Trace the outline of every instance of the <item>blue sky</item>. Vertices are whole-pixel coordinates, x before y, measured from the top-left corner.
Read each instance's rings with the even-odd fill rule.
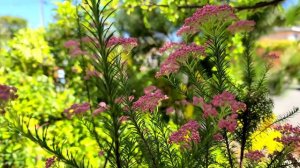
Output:
[[[42,26],[41,7],[41,2],[43,2],[44,15],[44,19],[45,25],[53,20],[53,10],[55,7],[54,2],[59,1],[64,1],[62,0],[0,0],[0,16],[7,15],[20,17],[26,19],[28,22],[28,26],[34,28]]]
[[[45,2],[43,4],[44,13],[43,11],[45,25],[53,20],[53,10],[55,7],[54,2],[59,1],[64,1],[62,0],[0,0],[0,16],[4,15],[8,15],[21,17],[27,20],[28,22],[29,27],[30,27],[34,28],[39,27],[42,25],[41,13],[42,13],[40,8],[41,6],[41,2]],[[298,2],[298,0],[287,0],[283,3],[285,7],[292,5]]]

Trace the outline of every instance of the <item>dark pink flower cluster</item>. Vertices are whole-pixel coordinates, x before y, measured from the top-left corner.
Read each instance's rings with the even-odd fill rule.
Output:
[[[80,49],[80,43],[76,40],[67,40],[69,41],[65,42],[64,47],[68,48],[70,51],[70,55],[74,57],[82,55],[86,55],[87,53],[87,52]]]
[[[185,62],[188,58],[188,57],[192,55],[192,56],[201,55],[205,55],[205,47],[197,45],[193,43],[193,44],[188,45],[184,44],[181,44],[179,48],[177,49],[172,53],[170,55],[165,61],[161,64],[160,71],[156,73],[156,77],[160,77],[164,75],[169,75],[170,73],[174,73],[178,71],[180,67],[180,64],[178,63],[182,63]]]
[[[146,112],[147,111],[153,112],[156,108],[161,100],[164,100],[168,98],[166,95],[164,95],[162,91],[154,86],[150,86],[146,88],[145,87],[144,93],[145,91],[145,95],[141,97],[135,102],[133,104],[133,109],[142,111]]]
[[[10,86],[0,84],[0,101],[4,101],[5,102],[11,100],[13,100],[19,97],[18,96],[16,93],[17,91],[17,88]]]
[[[95,116],[96,116],[109,109],[109,107],[105,102],[101,102],[98,104],[98,108],[93,111],[92,115]]]
[[[50,168],[55,162],[56,161],[56,157],[54,155],[53,157],[46,159],[45,166],[45,168]]]
[[[200,26],[209,22],[218,23],[222,24],[229,21],[236,20],[237,18],[232,7],[228,5],[222,5],[218,6],[214,5],[207,5],[202,8],[197,9],[195,13],[190,17],[186,19],[184,24],[182,28],[176,33],[180,35],[184,33],[187,34],[191,33],[192,34],[198,31],[200,31]],[[191,30],[190,31],[190,32],[187,31]]]
[[[275,51],[273,51],[267,54],[267,58],[274,60],[279,58],[279,53]]]
[[[218,134],[213,135],[213,139],[216,141],[222,141],[224,139],[222,135],[220,133],[216,133]]]
[[[82,114],[89,110],[90,108],[90,104],[86,102],[85,103],[79,104],[74,104],[69,108],[64,110],[64,112],[69,120],[73,115],[77,115]]]
[[[229,92],[225,91],[220,94],[213,97],[212,103],[215,107],[219,107],[230,106],[233,113],[237,112],[238,110],[245,111],[246,109],[246,104],[242,102],[236,101],[235,98],[236,98],[235,95],[234,95]]]
[[[294,145],[299,146],[300,144],[300,128],[299,126],[295,127],[289,124],[286,124],[282,126],[280,125],[275,127],[275,129],[279,131],[282,135],[280,138],[275,138],[275,140],[285,145]]]
[[[214,96],[212,101],[210,102],[212,103],[206,103],[203,98],[199,97],[193,97],[193,105],[202,107],[203,112],[203,116],[204,118],[211,117],[217,117],[218,113],[217,108],[230,107],[231,109],[231,114],[224,119],[219,120],[218,124],[218,128],[225,129],[230,132],[234,132],[237,126],[237,119],[238,115],[237,113],[239,110],[244,111],[246,110],[246,104],[242,102],[235,100],[236,97],[232,94],[226,91],[222,93]]]
[[[221,119],[218,123],[218,127],[221,129],[225,129],[229,132],[234,132],[236,130],[237,124],[237,119],[238,115],[236,114],[232,114],[228,116],[227,115],[226,119]]]
[[[256,150],[254,151],[249,151],[249,152],[245,154],[245,157],[252,161],[260,161],[261,159],[262,158],[266,156],[261,152],[262,151]]]
[[[256,21],[250,20],[240,20],[242,21],[238,21],[231,24],[231,25],[226,29],[232,33],[240,32],[244,32],[243,31],[249,32],[253,30],[256,23],[254,22]]]
[[[116,45],[121,45],[126,48],[130,47],[134,47],[137,46],[137,39],[135,38],[129,38],[115,37],[111,37],[109,40],[107,46],[108,44],[108,48],[109,47]]]
[[[169,138],[169,142],[181,145],[181,147],[187,148],[190,146],[191,142],[195,143],[199,143],[200,139],[200,136],[198,130],[200,127],[200,126],[197,121],[192,120],[182,126],[178,131],[172,133],[170,137]]]
[[[175,110],[173,106],[169,107],[166,109],[166,114],[169,115],[175,112]]]
[[[232,94],[226,91],[223,92],[223,93],[214,96],[212,101],[210,102],[212,103],[205,103],[203,98],[199,97],[193,97],[193,105],[197,106],[201,105],[200,106],[203,110],[203,116],[206,118],[210,116],[215,117],[218,115],[217,109],[215,108],[220,107],[224,107],[228,106],[231,108],[232,112],[232,113],[236,113],[237,111],[242,110],[242,111],[246,110],[246,105],[243,103],[235,100],[235,96]]]
[[[187,35],[196,33],[197,31],[194,27],[188,26],[183,26],[177,31],[176,35],[179,36]]]
[[[160,49],[159,47],[159,52],[162,53],[167,51],[168,50],[174,49],[175,48],[179,48],[177,47],[181,46],[182,43],[171,42],[168,42],[164,43],[164,44]]]

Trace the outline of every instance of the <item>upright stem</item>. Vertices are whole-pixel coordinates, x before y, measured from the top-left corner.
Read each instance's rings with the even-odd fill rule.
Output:
[[[226,145],[226,147],[228,155],[230,166],[232,168],[234,168],[233,162],[231,154],[229,141],[228,138],[226,130],[224,133],[224,137]]]

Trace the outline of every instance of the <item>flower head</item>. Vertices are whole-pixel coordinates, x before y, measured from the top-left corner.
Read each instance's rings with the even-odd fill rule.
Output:
[[[197,121],[192,120],[182,126],[178,131],[172,133],[170,137],[169,138],[169,142],[171,143],[180,144],[182,147],[187,148],[189,147],[192,142],[194,143],[198,143],[200,140],[200,136],[198,130],[200,127],[200,126]]]
[[[226,117],[226,119],[221,119],[218,123],[218,127],[221,129],[225,129],[229,132],[234,132],[236,130],[237,124],[237,114],[231,114],[231,115]]]
[[[213,139],[216,141],[222,141],[223,139],[223,138],[222,134],[218,133],[214,135],[213,134]]]
[[[98,104],[98,108],[93,111],[92,115],[95,116],[96,116],[105,111],[109,109],[109,107],[105,102],[101,102]]]
[[[19,96],[15,93],[17,92],[17,88],[10,86],[0,84],[0,101],[2,101],[7,102],[7,101],[16,99]]]
[[[151,91],[146,91],[144,96],[140,97],[137,101],[133,103],[133,109],[138,110],[144,111],[148,111],[153,112],[158,105],[161,100],[164,100],[168,98],[167,96],[163,94],[163,92],[159,89],[155,87],[151,87]]]
[[[184,25],[177,31],[176,35],[179,36],[187,35],[196,33],[198,31],[196,29],[190,26],[186,26]]]
[[[171,42],[168,42],[164,43],[164,44],[160,49],[159,47],[159,52],[162,53],[172,49],[177,48],[181,45],[181,43]]]
[[[120,45],[124,47],[124,48],[133,47],[137,46],[137,39],[135,38],[129,38],[115,37],[111,37],[109,40],[107,46],[108,44],[108,48],[109,47],[116,45]]]
[[[245,154],[245,157],[249,159],[249,160],[256,161],[260,161],[261,159],[262,158],[266,156],[261,152],[262,151],[256,150],[254,151],[249,151],[249,152]]]
[[[166,114],[169,115],[175,112],[175,110],[173,106],[169,107],[166,109]]]
[[[300,144],[300,128],[299,126],[295,127],[289,124],[286,124],[282,126],[280,125],[275,127],[275,129],[281,133],[283,135],[279,138],[280,137],[276,138],[275,137],[275,141],[279,142],[285,145],[294,145],[299,146]]]
[[[90,104],[86,102],[85,103],[79,104],[74,104],[69,108],[64,110],[64,112],[68,118],[70,118],[74,115],[79,115],[84,113],[90,109]]]
[[[52,157],[47,159],[45,164],[45,168],[49,168],[55,163],[56,159],[56,157],[54,156]]]
[[[194,33],[194,31],[200,31],[200,26],[202,26],[206,24],[206,23],[219,24],[223,24],[231,21],[236,19],[237,18],[232,7],[228,5],[219,5],[221,6],[213,5],[207,5],[202,8],[197,9],[195,13],[190,17],[186,19],[185,18],[185,22],[184,27],[189,27],[189,29],[193,30],[192,33]],[[184,30],[188,28],[182,28]]]
[[[172,53],[170,55],[161,65],[160,67],[160,71],[156,73],[156,77],[160,77],[166,75],[166,76],[172,73],[174,73],[178,71],[180,67],[180,63],[186,62],[190,55],[191,56],[205,55],[205,47],[197,45],[193,43],[189,45],[183,44],[182,44]]]

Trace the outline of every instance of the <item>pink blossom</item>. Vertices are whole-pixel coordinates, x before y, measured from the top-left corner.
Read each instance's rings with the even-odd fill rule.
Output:
[[[218,114],[218,113],[215,107],[214,107],[210,104],[208,104],[204,103],[202,107],[203,111],[203,117],[206,118],[210,116],[212,117],[216,117]]]
[[[182,43],[171,42],[168,42],[164,43],[164,44],[159,50],[160,53],[166,52],[166,51],[171,49],[178,48]]]
[[[262,159],[261,158],[265,157],[265,156],[261,151],[257,150],[253,151],[249,151],[249,152],[245,154],[245,157],[249,159],[250,160],[254,161],[258,161]]]
[[[213,139],[216,141],[222,141],[223,140],[223,136],[219,133],[218,133],[214,135],[213,134]]]
[[[104,155],[104,151],[102,150],[98,152],[98,156],[100,157]]]
[[[144,94],[149,94],[158,89],[157,88],[157,87],[152,85],[150,86],[149,86],[145,88],[144,89]]]
[[[255,25],[255,21],[251,20],[240,20],[242,21],[238,21],[231,24],[231,25],[226,29],[232,33],[234,33],[244,31],[249,32],[253,30]]]
[[[175,112],[175,110],[173,106],[169,107],[166,109],[166,114],[169,115]]]
[[[171,73],[175,73],[179,70],[180,66],[175,60],[166,60],[161,64],[160,69],[160,70],[158,73],[157,71],[155,77],[158,78],[162,76],[167,76],[171,74]]]
[[[138,110],[145,111],[143,112],[148,111],[153,112],[158,105],[161,100],[164,100],[168,98],[167,96],[163,94],[163,92],[159,89],[156,88],[150,92],[146,92],[148,93],[138,99],[137,101],[133,103],[133,109]]]
[[[171,53],[169,57],[161,64],[160,71],[156,73],[156,77],[160,77],[164,75],[169,75],[170,73],[174,73],[178,71],[180,67],[180,64],[178,63],[182,63],[184,62],[191,56],[205,55],[205,47],[197,45],[193,43],[189,45],[183,44],[181,44],[180,48],[176,49],[173,53]]]
[[[10,86],[0,84],[0,101],[5,101],[5,102],[7,101],[16,99],[19,96],[15,93],[17,92],[17,88]]]
[[[93,111],[92,115],[95,116],[96,116],[105,111],[109,109],[109,107],[105,102],[101,102],[98,104],[98,108]]]
[[[180,144],[182,147],[187,148],[190,146],[190,143],[199,143],[200,139],[200,136],[198,130],[200,127],[200,126],[197,121],[192,120],[182,126],[178,131],[172,133],[170,137],[169,138],[169,142],[171,143]]]
[[[267,55],[267,58],[274,60],[279,58],[279,53],[274,51],[271,52],[270,51]]]
[[[186,26],[184,25],[177,31],[176,35],[179,36],[193,34],[197,32],[198,31],[194,28],[190,26]]]
[[[82,55],[86,55],[87,53],[87,52],[82,50],[79,48],[74,48],[70,50],[70,55],[73,57],[81,56]]]
[[[279,125],[274,128],[279,131],[282,135],[280,138],[275,138],[275,140],[285,145],[294,145],[299,146],[300,144],[300,126],[294,127],[288,123],[282,126]]]
[[[219,107],[230,106],[232,112],[237,112],[238,110],[245,111],[246,109],[246,104],[242,102],[237,101],[235,100],[235,96],[229,92],[225,91],[220,94],[213,97],[212,103],[215,107]]]
[[[129,118],[129,116],[122,116],[119,118],[119,122],[122,123],[126,122]]]
[[[235,101],[235,96],[232,94],[226,91],[225,91],[220,94],[214,96],[212,102],[213,105],[217,107],[225,106],[225,105],[229,104],[233,101]]]
[[[68,118],[70,118],[74,115],[77,115],[82,114],[89,110],[90,108],[90,104],[86,102],[87,103],[78,104],[74,104],[69,108],[64,110],[64,112]]]
[[[236,114],[232,114],[232,115],[226,117],[226,119],[221,119],[218,123],[218,127],[221,129],[225,129],[230,132],[234,132],[236,130],[237,124],[237,120],[236,122],[237,116]]]
[[[135,38],[129,38],[115,37],[111,37],[109,40],[107,46],[108,44],[108,48],[109,47],[116,45],[121,45],[126,48],[129,47],[133,47],[137,46],[137,39]]]
[[[64,43],[64,47],[69,48],[78,48],[80,44],[79,43],[77,40],[69,40]]]
[[[47,159],[45,164],[45,168],[49,168],[55,163],[56,159],[56,157],[54,156],[52,157]]]
[[[204,99],[202,97],[198,97],[194,96],[193,99],[193,105],[198,106],[196,105],[201,105],[201,107],[204,103]]]
[[[229,22],[236,19],[237,18],[232,7],[228,5],[222,5],[218,6],[214,5],[207,5],[202,8],[197,9],[195,13],[190,17],[186,19],[185,18],[185,22],[184,26],[189,26],[194,30],[199,30],[199,27],[209,22],[212,23],[225,24],[223,23]]]

